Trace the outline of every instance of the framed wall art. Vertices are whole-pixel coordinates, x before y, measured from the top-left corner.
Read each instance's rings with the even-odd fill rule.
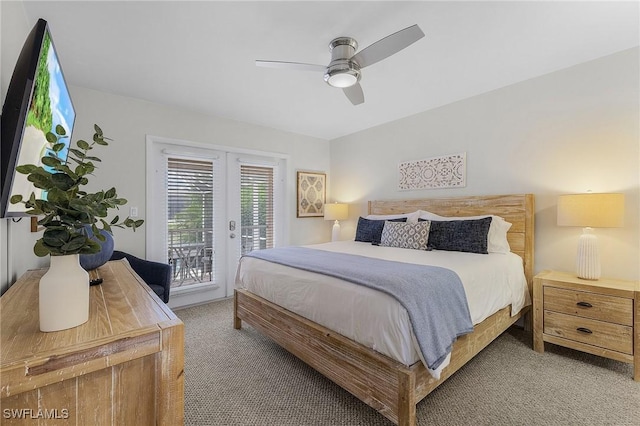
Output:
[[[324,217],[324,206],[326,198],[326,173],[297,171],[297,218],[314,217]]]
[[[400,163],[398,167],[398,190],[438,189],[443,188],[466,187],[466,152],[461,153],[419,160]]]

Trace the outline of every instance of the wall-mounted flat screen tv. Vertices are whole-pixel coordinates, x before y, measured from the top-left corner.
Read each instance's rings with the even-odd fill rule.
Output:
[[[9,200],[12,195],[21,194],[26,200],[33,191],[37,199],[46,199],[46,192],[37,188],[27,180],[27,176],[16,172],[16,166],[26,164],[42,165],[41,158],[46,155],[55,155],[46,139],[46,134],[60,125],[64,128],[68,137],[60,140],[67,145],[58,155],[65,162],[75,119],[75,111],[49,29],[47,22],[40,18],[25,41],[17,62],[7,91],[7,95],[2,109],[0,151],[0,217],[26,216],[24,204],[10,204]]]

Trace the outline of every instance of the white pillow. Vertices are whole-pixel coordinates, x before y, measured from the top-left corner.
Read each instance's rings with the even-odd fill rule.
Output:
[[[407,218],[406,223],[417,223],[421,213],[425,212],[419,210],[411,213],[400,214],[386,215],[369,215],[365,217],[365,219],[374,220],[388,220],[402,218]]]
[[[480,219],[488,217],[492,217],[492,219],[488,233],[487,240],[487,251],[490,253],[509,253],[511,250],[507,238],[507,231],[511,228],[512,224],[504,220],[502,217],[493,215],[470,216],[462,217],[445,217],[426,211],[420,211],[419,219],[440,221],[461,220],[469,220]]]

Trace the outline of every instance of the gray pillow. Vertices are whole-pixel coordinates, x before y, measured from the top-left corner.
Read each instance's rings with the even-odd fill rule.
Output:
[[[492,220],[491,216],[483,219],[471,220],[431,221],[428,245],[430,249],[467,252],[482,254],[487,254],[489,228]]]
[[[424,221],[417,223],[409,223],[393,222],[387,221],[384,225],[381,237],[381,245],[383,246],[404,248],[420,250],[426,250],[429,238],[430,221]]]

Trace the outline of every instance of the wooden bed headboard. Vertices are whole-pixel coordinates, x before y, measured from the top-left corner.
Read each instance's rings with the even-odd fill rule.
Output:
[[[419,210],[425,210],[443,216],[471,216],[491,214],[501,217],[512,224],[507,236],[512,251],[523,258],[525,274],[531,291],[532,287],[534,262],[534,194],[509,194],[508,195],[474,196],[447,198],[439,198],[404,200],[391,200],[369,201],[368,208],[369,214],[394,214],[409,213]]]

